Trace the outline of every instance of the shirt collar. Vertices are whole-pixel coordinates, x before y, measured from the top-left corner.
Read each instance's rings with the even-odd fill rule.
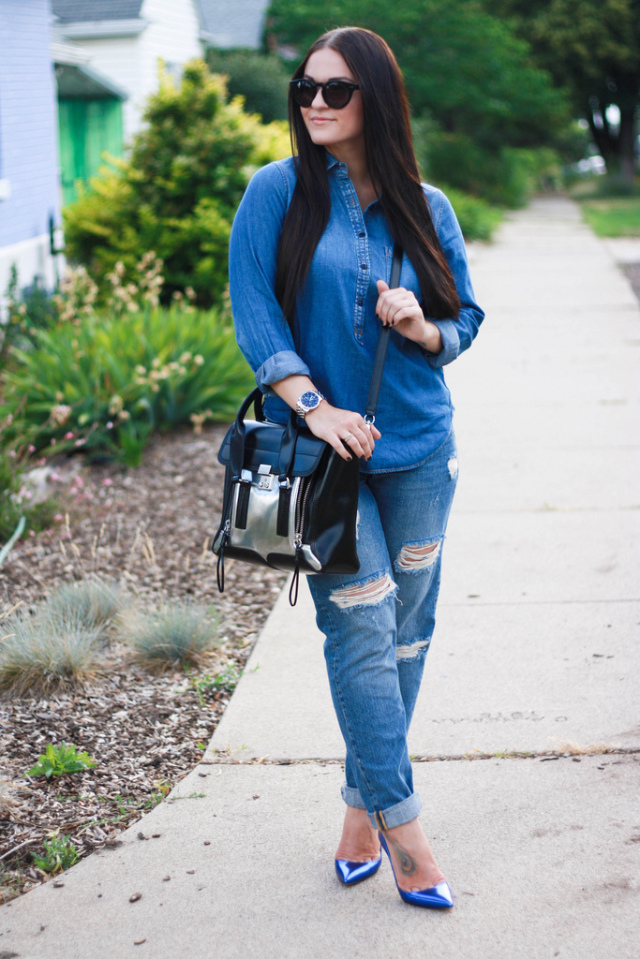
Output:
[[[326,150],[325,151],[326,159],[326,163],[327,171],[337,167],[338,169],[347,170],[347,166],[344,162],[340,161]]]

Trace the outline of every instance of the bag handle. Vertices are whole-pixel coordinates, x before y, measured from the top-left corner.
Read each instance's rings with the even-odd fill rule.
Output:
[[[371,424],[375,421],[375,412],[376,412],[391,328],[387,326],[381,326],[365,412],[365,420]],[[390,288],[399,287],[403,253],[402,249],[399,244],[394,242],[393,259],[390,280]]]
[[[230,463],[232,480],[236,482],[240,479],[243,467],[246,433],[244,419],[253,402],[254,408],[254,415],[258,421],[264,422],[265,418],[261,406],[262,392],[257,386],[244,400],[237,414],[230,440]],[[282,481],[290,471],[294,460],[297,436],[295,411],[291,411],[287,425],[283,435],[280,453],[278,471]]]

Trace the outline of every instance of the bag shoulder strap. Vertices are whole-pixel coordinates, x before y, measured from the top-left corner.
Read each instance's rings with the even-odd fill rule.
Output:
[[[390,332],[390,326],[381,326],[370,384],[365,413],[365,420],[371,423],[375,422],[375,417],[388,345]],[[403,252],[399,244],[394,243],[393,258],[390,282],[390,288],[399,287]]]

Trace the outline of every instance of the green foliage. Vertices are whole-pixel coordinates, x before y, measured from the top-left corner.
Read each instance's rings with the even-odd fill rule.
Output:
[[[44,694],[61,687],[80,683],[95,672],[102,631],[101,627],[88,627],[77,612],[62,619],[44,605],[32,615],[21,615],[19,611],[11,614],[4,619],[0,631],[0,690],[15,696],[22,696],[28,692]]]
[[[424,178],[439,186],[445,183],[456,190],[466,192],[497,206],[518,207],[524,205],[534,191],[550,181],[554,183],[560,179],[560,167],[557,154],[549,148],[532,149],[504,147],[498,150],[486,148],[470,135],[444,132],[430,118],[419,118],[413,122],[414,147]],[[461,203],[461,225],[464,234],[470,238],[481,238],[474,232],[482,219],[482,232],[490,231],[499,221],[499,215]],[[468,209],[470,220],[463,225],[462,220]]]
[[[428,150],[427,165],[431,177],[437,182],[444,180],[458,189],[467,191],[491,203],[511,207],[524,206],[531,194],[539,185],[540,175],[553,163],[554,157],[549,151],[538,151],[504,147],[498,152],[486,150],[469,137],[455,134],[437,133],[431,139]]]
[[[443,190],[452,204],[464,236],[466,240],[489,241],[503,218],[501,210],[476,197],[443,184]]]
[[[201,307],[219,303],[227,281],[227,251],[232,218],[252,172],[258,167],[289,152],[288,136],[282,124],[264,125],[244,111],[240,99],[228,100],[224,78],[210,74],[204,62],[195,59],[186,65],[179,88],[162,72],[159,90],[149,99],[144,116],[147,125],[134,139],[128,160],[115,160],[90,182],[90,189],[64,210],[67,256],[88,266],[90,274],[100,278],[100,296],[103,301],[108,293],[104,279],[119,261],[123,263],[125,282],[133,276],[142,253],[152,250],[165,262],[164,302],[175,292],[192,286]]]
[[[238,405],[253,383],[252,375],[237,346],[230,318],[215,311],[198,311],[187,307],[153,308],[148,305],[138,312],[120,316],[113,312],[100,315],[82,313],[76,324],[67,323],[35,333],[36,350],[15,352],[16,368],[5,375],[2,442],[14,444],[22,455],[29,446],[46,454],[82,449],[93,455],[109,453],[129,465],[137,465],[149,434],[191,422],[197,427],[206,418],[224,421],[233,418]]]
[[[4,293],[7,312],[6,321],[0,327],[0,367],[4,367],[9,358],[12,346],[25,345],[30,342],[34,330],[48,326],[56,317],[56,311],[53,299],[40,285],[36,278],[32,286],[20,290],[17,267],[15,263],[11,265],[8,285]]]
[[[96,766],[96,762],[91,758],[87,752],[78,752],[76,746],[63,741],[61,745],[55,746],[49,742],[46,746],[44,754],[40,755],[37,763],[27,771],[27,775],[38,776],[46,776],[47,780],[53,777],[77,773]]]
[[[229,693],[233,692],[240,678],[240,673],[237,667],[233,664],[228,664],[219,672],[211,676],[208,672],[199,678],[191,674],[188,674],[188,679],[191,686],[196,694],[200,706],[204,707],[207,703],[206,694],[224,692]]]
[[[582,211],[585,219],[597,235],[601,237],[640,237],[640,196],[629,196],[627,197],[612,197],[608,199],[593,199],[582,202]]]
[[[557,84],[564,86],[570,94],[575,112],[588,120],[592,137],[610,172],[629,182],[633,180],[635,134],[640,103],[640,18],[637,0],[485,0],[491,10],[502,16],[509,16],[519,35],[531,43],[537,62],[551,73]],[[621,124],[613,126],[607,116],[607,108],[613,103],[620,109]]]
[[[171,664],[200,663],[203,655],[213,649],[217,642],[217,624],[207,609],[188,603],[174,602],[165,605],[153,613],[145,614],[138,613],[123,618],[121,630],[122,639],[132,648],[136,657],[149,665],[163,667]]]
[[[44,856],[41,857],[32,852],[32,857],[37,868],[52,875],[56,874],[67,869],[78,861],[79,853],[69,837],[59,837],[56,831],[52,838],[44,841]]]
[[[504,146],[529,147],[548,141],[553,131],[566,122],[564,98],[552,85],[549,75],[532,64],[527,43],[515,37],[508,24],[489,14],[478,0],[406,0],[394,6],[391,16],[388,0],[332,0],[320,5],[309,0],[272,0],[268,17],[269,30],[279,42],[294,45],[302,55],[310,43],[325,30],[336,26],[351,25],[366,27],[382,35],[396,54],[404,74],[413,111],[419,116],[428,111],[445,131],[471,138],[489,151]]]
[[[222,74],[227,77],[229,96],[234,97],[240,94],[244,99],[244,107],[247,112],[259,114],[266,123],[276,120],[287,120],[288,85],[291,75],[291,70],[287,68],[277,56],[247,49],[225,50],[210,48],[206,56],[207,64],[213,73]]]

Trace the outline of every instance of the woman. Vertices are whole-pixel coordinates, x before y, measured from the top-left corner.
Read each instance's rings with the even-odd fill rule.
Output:
[[[361,459],[358,535],[359,573],[349,576],[323,574],[309,577],[319,627],[326,636],[325,653],[333,701],[346,745],[344,830],[336,852],[336,872],[349,885],[373,875],[380,865],[380,842],[386,847],[402,898],[419,906],[451,907],[451,893],[417,818],[422,805],[414,789],[406,739],[432,634],[440,574],[441,549],[457,477],[457,463],[450,398],[441,369],[470,345],[484,316],[474,300],[461,233],[450,204],[438,189],[421,185],[412,146],[408,110],[401,74],[391,50],[377,34],[359,28],[342,28],[323,35],[312,46],[290,84],[290,116],[295,158],[270,164],[254,174],[234,221],[230,250],[231,297],[238,342],[266,396],[266,416],[281,423],[295,408],[313,433],[331,445],[344,458]],[[362,418],[381,321],[392,328],[376,425]],[[404,250],[400,286],[389,289],[394,240]]]

